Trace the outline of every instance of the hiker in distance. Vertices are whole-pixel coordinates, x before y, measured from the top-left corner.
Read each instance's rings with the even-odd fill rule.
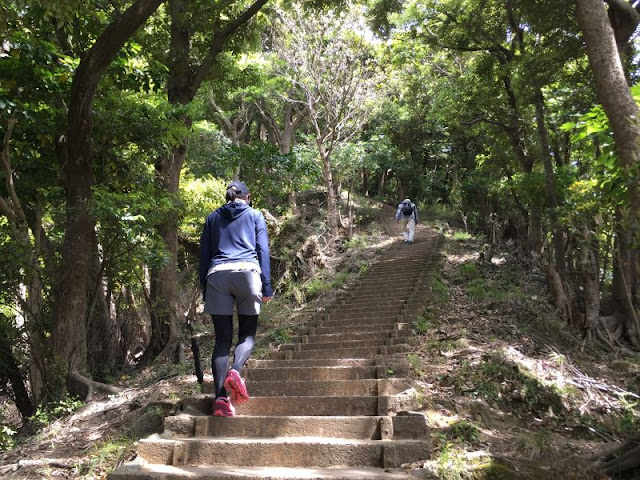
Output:
[[[271,300],[273,296],[270,275],[270,260],[267,229],[263,214],[250,206],[250,191],[244,183],[235,181],[228,186],[226,193],[226,204],[208,215],[200,240],[200,261],[199,276],[205,303],[204,312],[212,316],[215,334],[215,342],[212,359],[215,394],[213,416],[235,416],[235,405],[247,402],[249,397],[244,381],[240,374],[254,347],[261,304]],[[229,358],[233,337],[233,321],[234,305],[237,313],[239,327],[233,362],[229,370]]]
[[[418,214],[416,205],[408,198],[405,198],[398,206],[395,217],[396,222],[402,220],[408,232],[403,232],[403,236],[405,243],[412,244],[414,240],[415,228],[418,222]]]

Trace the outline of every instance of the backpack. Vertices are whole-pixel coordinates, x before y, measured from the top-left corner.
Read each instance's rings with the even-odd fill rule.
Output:
[[[412,205],[413,204],[408,204],[406,203],[402,205],[401,210],[401,211],[404,216],[409,216],[413,213],[414,209]]]

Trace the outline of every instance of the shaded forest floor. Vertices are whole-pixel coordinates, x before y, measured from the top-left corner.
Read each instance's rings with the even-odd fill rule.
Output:
[[[465,479],[574,479],[609,478],[592,470],[589,456],[612,442],[622,441],[637,431],[640,423],[640,354],[623,356],[583,342],[578,333],[566,330],[548,303],[543,275],[534,268],[524,268],[508,245],[496,253],[491,263],[479,261],[484,241],[453,229],[441,221],[426,220],[426,227],[440,229],[447,237],[439,271],[431,283],[432,297],[416,325],[409,359],[423,408],[432,428],[433,452],[431,459],[405,466],[418,478]],[[13,479],[81,478],[98,479],[135,455],[135,441],[160,429],[163,418],[176,410],[182,398],[200,390],[193,372],[193,361],[188,357],[177,366],[161,359],[142,371],[122,375],[117,383],[125,389],[120,395],[97,395],[91,403],[80,407],[71,400],[39,415],[39,421],[18,435],[17,445],[0,457],[0,476]],[[323,266],[290,296],[271,303],[265,311],[256,356],[266,355],[269,349],[286,342],[304,314],[332,301],[337,290],[357,281],[357,272],[380,255],[394,238],[389,235],[392,209],[371,204],[360,215],[369,219],[341,253],[322,258]],[[209,372],[210,337],[204,335],[202,356],[205,370]],[[183,346],[188,353],[189,346],[186,338]],[[336,273],[344,274],[336,284]],[[204,321],[201,330],[209,330]]]

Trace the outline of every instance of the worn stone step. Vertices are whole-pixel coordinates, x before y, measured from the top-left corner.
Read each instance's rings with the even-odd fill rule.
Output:
[[[317,327],[310,333],[322,335],[329,334],[343,334],[380,331],[387,332],[392,332],[398,330],[402,330],[410,334],[411,330],[411,325],[408,323],[403,323],[395,322],[391,324],[356,325],[328,326],[321,326]]]
[[[314,331],[307,335],[297,335],[291,338],[291,343],[284,344],[279,348],[282,350],[288,350],[295,349],[297,344],[305,344],[324,345],[336,343],[354,342],[357,341],[376,342],[380,345],[384,345],[386,340],[393,338],[407,338],[411,333],[406,331],[401,333],[397,330],[388,329],[390,330],[379,330],[371,332],[365,330],[358,332],[350,332],[332,333],[318,334]]]
[[[239,438],[216,438],[198,437],[174,440],[151,437],[139,441],[138,454],[142,461],[150,463],[178,466],[197,466],[216,465],[224,458],[225,465],[246,466],[264,466],[296,468],[354,466],[380,467],[389,466],[395,467],[413,461],[417,458],[427,458],[429,453],[429,443],[424,440],[395,440],[391,442],[376,440],[365,440],[313,437],[253,439]]]
[[[291,352],[294,359],[329,358],[346,358],[344,357],[360,358],[373,357],[377,355],[383,355],[407,352],[408,347],[407,343],[398,345],[375,347],[337,348],[330,350],[323,349],[321,350],[315,350],[295,351]]]
[[[176,467],[168,465],[151,465],[138,462],[124,465],[118,470],[108,474],[108,480],[228,480],[248,479],[269,480],[415,480],[415,478],[401,469],[363,467],[335,468],[310,468],[260,467],[242,467],[219,465],[208,467]]]
[[[338,318],[354,318],[366,316],[374,316],[382,318],[389,317],[401,311],[404,305],[397,305],[390,307],[370,305],[368,306],[356,307],[346,306],[333,310],[329,310],[329,319]]]
[[[396,379],[371,379],[330,380],[322,381],[318,380],[312,381],[305,380],[299,381],[261,381],[255,382],[249,381],[245,382],[250,395],[255,396],[320,396],[324,395],[333,396],[367,396],[380,394],[389,395],[397,393],[407,389],[411,386],[406,380]]]
[[[293,367],[259,368],[252,369],[246,368],[242,372],[246,379],[252,381],[293,381],[304,380],[308,381],[321,380],[353,380],[369,378],[376,378],[376,367],[372,365],[370,366],[327,366]]]
[[[376,396],[288,396],[275,396],[271,397],[253,397],[250,402],[238,406],[236,411],[238,415],[294,416],[306,415],[319,416],[341,416],[350,415],[371,416],[387,414],[387,410],[380,405],[380,397]]]
[[[396,408],[392,398],[381,396],[283,396],[261,397],[252,396],[249,402],[236,407],[236,415],[283,416],[339,416],[352,415],[367,416],[386,415],[390,409]],[[190,413],[200,412],[208,415],[212,415],[214,395],[197,394],[183,400],[183,408],[185,412]]]
[[[347,359],[321,359],[299,360],[279,360],[257,359],[250,359],[245,366],[249,370],[256,368],[292,368],[315,367],[348,367],[355,366],[360,367],[375,366],[375,359],[367,358],[351,358]]]
[[[347,340],[332,342],[318,342],[300,343],[295,345],[302,351],[328,349],[333,350],[339,348],[358,348],[373,347],[385,345],[389,346],[392,345],[407,344],[407,338],[398,338],[388,337],[386,338],[380,338],[356,340]]]
[[[340,376],[344,378],[336,378],[335,372],[327,370],[333,367],[346,367],[350,366],[338,363],[343,359],[335,358],[295,359],[286,360],[286,356],[291,356],[296,352],[290,351],[288,352],[271,352],[274,357],[281,356],[272,360],[264,360],[260,361],[263,366],[243,369],[243,376],[254,378],[258,381],[279,381],[278,374],[266,374],[260,377],[258,373],[252,376],[251,371],[277,369],[298,368],[303,369],[309,367],[318,369],[314,374],[321,379],[328,380],[353,379],[348,372]],[[409,375],[409,366],[404,352],[365,358],[356,358],[350,359],[354,362],[360,362],[353,366],[372,368],[369,374],[360,378],[377,378],[378,361],[392,371],[392,375],[396,377]],[[297,380],[309,380],[309,378],[303,378],[304,372],[299,373]],[[287,375],[284,375],[283,380],[291,381],[293,380],[286,380]],[[296,367],[290,367],[288,366],[295,363]]]
[[[246,384],[249,394],[253,397],[263,396],[268,397],[291,396],[361,396],[384,395],[393,395],[411,388],[410,382],[404,378],[371,378],[355,380],[338,380],[256,381],[247,380]],[[203,395],[213,394],[213,382],[206,382],[202,388]],[[387,369],[393,371],[395,365],[391,363],[382,367],[387,375]]]
[[[392,329],[400,316],[398,311],[398,314],[390,315],[376,315],[375,313],[371,314],[353,317],[354,316],[347,316],[333,315],[319,323],[318,327],[330,327],[353,326],[359,326],[366,331],[369,326],[377,326],[375,325],[385,326]]]
[[[412,332],[407,330],[403,331],[387,331],[382,330],[378,331],[374,331],[349,333],[338,333],[322,334],[308,335],[308,343],[332,343],[337,341],[352,340],[352,341],[359,340],[381,340],[383,341],[388,338],[391,338],[394,332],[399,336],[409,336]],[[302,337],[298,337],[300,340]]]
[[[396,416],[392,417],[370,416],[254,416],[218,417],[202,415],[179,414],[165,418],[165,430],[160,437],[164,438],[215,437],[272,438],[293,437],[303,437],[307,436],[381,440],[404,439],[427,439],[429,431],[424,416]]]

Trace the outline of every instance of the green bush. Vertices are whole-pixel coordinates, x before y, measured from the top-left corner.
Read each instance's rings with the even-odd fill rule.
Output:
[[[16,441],[14,437],[16,436],[17,431],[6,425],[2,425],[0,428],[0,452],[11,450],[15,445]]]
[[[39,406],[32,418],[33,423],[38,427],[43,427],[49,424],[55,420],[71,414],[84,405],[84,404],[79,398],[72,397],[67,394],[64,398],[58,401],[47,404],[43,406]]]

